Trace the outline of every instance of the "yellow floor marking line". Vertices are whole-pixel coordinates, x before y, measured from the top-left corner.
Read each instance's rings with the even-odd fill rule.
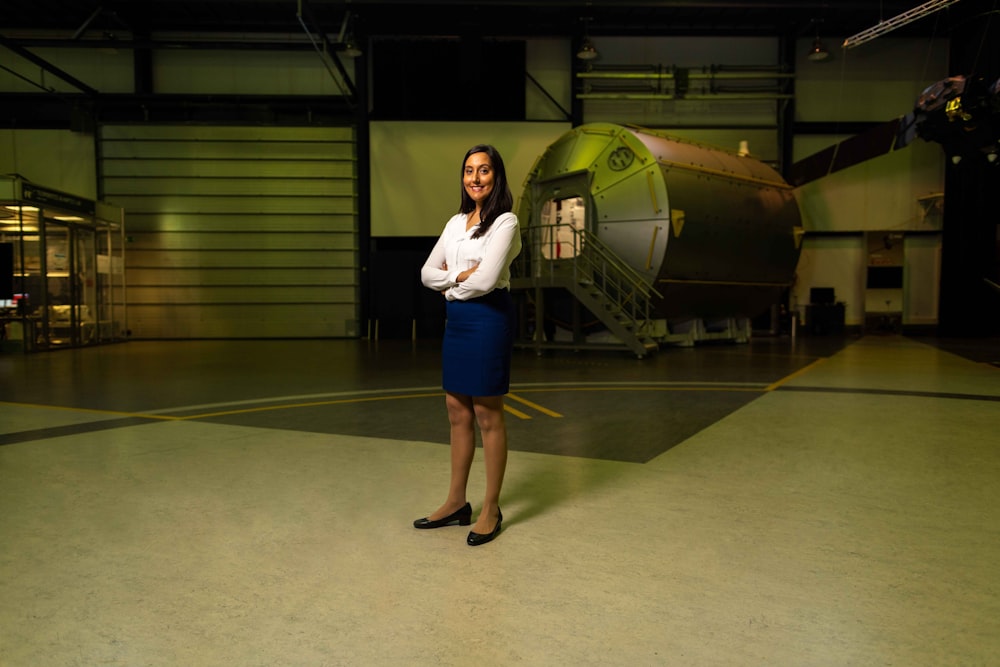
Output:
[[[509,405],[505,403],[504,406],[504,410],[514,415],[523,420],[530,420],[533,418],[531,416],[514,408]]]
[[[173,418],[187,420],[200,419],[268,411],[335,405],[403,399],[440,397],[443,393],[436,392],[434,393],[406,394],[372,397],[351,398],[303,403],[274,405],[198,414]],[[504,409],[519,418],[525,420],[531,420],[531,416],[505,404]],[[538,408],[544,412],[550,412],[542,408]],[[530,405],[535,405],[528,402],[524,402]]]
[[[59,406],[10,402],[0,402],[0,406],[6,405],[8,406],[34,408],[55,410],[90,413],[114,416],[166,420],[173,420],[184,419],[179,417],[141,413],[126,412],[118,411],[68,406]]]
[[[274,405],[198,414],[185,416],[177,419],[197,419],[248,413],[322,406],[391,400],[417,398],[426,398],[443,396],[442,392],[431,393],[396,395],[341,399],[303,403]]]
[[[611,386],[577,387],[537,388],[519,389],[520,392],[526,392],[545,393],[555,391],[592,392],[603,391],[638,392],[694,392],[698,391],[715,392],[751,392],[760,393],[768,389],[763,384],[759,387],[710,387],[688,386],[656,386],[652,387],[644,386]]]
[[[526,399],[520,397],[512,393],[508,393],[507,397],[551,417],[558,418],[562,418],[563,415],[543,407]]]
[[[789,381],[809,371],[828,359],[824,357],[817,360],[793,373],[792,373],[764,388],[764,391],[772,391]]]
[[[297,403],[286,403],[183,415],[171,415],[105,410],[67,406],[57,406],[0,401],[0,405],[82,412],[165,421],[183,421],[268,411],[404,399],[442,397],[444,392],[426,392],[420,393],[357,397]],[[825,359],[821,359],[767,387],[752,388],[746,387],[638,386],[548,387],[527,387],[517,390],[522,393],[558,391],[749,391],[753,392],[770,391],[787,381],[808,370]],[[510,399],[553,418],[563,418],[563,415],[515,394],[507,393]],[[503,409],[522,420],[532,420],[531,416],[505,403]]]

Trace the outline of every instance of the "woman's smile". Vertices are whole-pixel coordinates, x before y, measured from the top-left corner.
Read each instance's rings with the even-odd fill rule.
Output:
[[[494,179],[493,168],[488,155],[482,152],[471,154],[465,163],[463,180],[466,191],[472,200],[478,204],[483,202],[493,189]]]

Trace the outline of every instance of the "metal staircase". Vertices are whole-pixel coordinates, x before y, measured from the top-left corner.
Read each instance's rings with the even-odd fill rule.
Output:
[[[517,344],[537,349],[563,347],[590,348],[624,347],[642,358],[658,349],[658,344],[650,335],[654,297],[663,298],[646,279],[628,265],[594,235],[567,225],[535,225],[524,230],[522,251],[512,268],[512,290],[534,291],[535,327],[528,340],[523,339]],[[620,343],[605,344],[587,343],[578,327],[573,331],[573,341],[568,343],[545,340],[542,328],[542,317],[545,289],[560,288],[567,290],[615,336]]]

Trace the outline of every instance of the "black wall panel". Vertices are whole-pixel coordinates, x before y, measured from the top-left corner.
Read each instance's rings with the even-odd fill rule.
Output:
[[[525,43],[520,41],[494,41],[477,38],[467,38],[459,40],[389,40],[374,42],[372,58],[373,84],[371,118],[379,120],[472,120],[516,121],[525,119]]]
[[[14,281],[13,277],[14,271],[14,248],[13,243],[0,243],[0,299],[9,300],[13,298],[14,288]]]

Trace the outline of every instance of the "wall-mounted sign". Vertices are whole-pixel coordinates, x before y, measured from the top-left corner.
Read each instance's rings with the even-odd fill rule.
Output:
[[[39,206],[39,208],[52,207],[90,215],[95,215],[95,205],[94,201],[73,195],[37,186],[26,182],[22,182],[22,200],[30,202]]]

